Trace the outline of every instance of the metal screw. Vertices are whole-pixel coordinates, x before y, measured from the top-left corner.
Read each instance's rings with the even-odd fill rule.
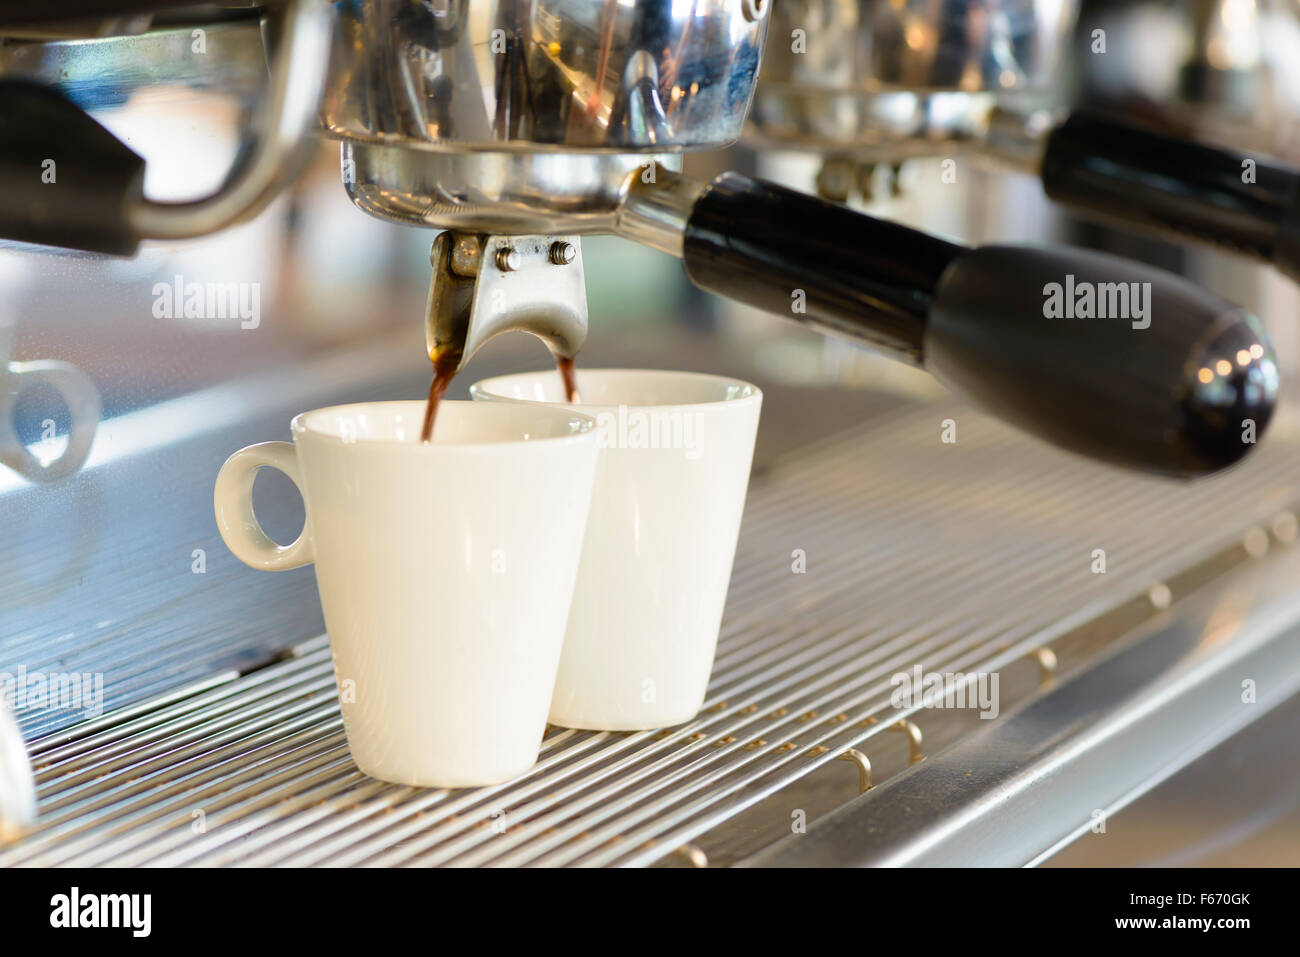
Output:
[[[550,247],[549,256],[551,262],[557,265],[566,265],[572,263],[576,257],[576,250],[573,244],[563,241],[554,241]]]
[[[495,258],[497,266],[501,272],[509,272],[517,270],[521,264],[521,257],[519,253],[516,249],[509,247],[502,247],[497,250]]]

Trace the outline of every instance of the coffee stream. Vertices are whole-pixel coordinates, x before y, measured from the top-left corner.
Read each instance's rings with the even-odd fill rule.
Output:
[[[432,436],[438,407],[456,373],[461,353],[457,350],[448,350],[436,355],[433,359],[434,375],[427,401],[421,437],[423,444],[430,443]]]
[[[575,359],[571,358],[557,357],[557,366],[563,380],[565,391],[566,401],[571,404],[579,402],[580,398],[576,384]]]
[[[421,436],[422,443],[429,444],[433,433],[438,407],[456,373],[461,353],[455,350],[448,350],[435,356],[433,360],[434,376],[429,392]],[[561,375],[564,385],[566,401],[572,404],[581,401],[576,384],[575,359],[562,357],[557,359],[557,367]]]

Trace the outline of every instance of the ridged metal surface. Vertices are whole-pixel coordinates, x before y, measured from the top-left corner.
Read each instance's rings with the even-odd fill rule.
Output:
[[[0,864],[213,865],[649,864],[852,747],[867,751],[908,712],[890,707],[890,677],[919,663],[926,671],[995,671],[1105,614],[1271,521],[1300,498],[1300,449],[1280,428],[1244,468],[1190,486],[1127,475],[1059,454],[958,406],[930,404],[880,426],[821,443],[754,480],[708,702],[697,720],[666,732],[619,734],[549,730],[536,769],[506,786],[448,792],[386,785],[360,775],[347,754],[325,639],[303,642],[291,657],[244,675],[214,674],[209,684],[33,742],[42,823],[22,841],[0,851]],[[940,441],[945,418],[957,420],[958,442]],[[806,555],[806,572],[791,571],[796,549]],[[1106,572],[1094,571],[1095,549],[1105,549]]]

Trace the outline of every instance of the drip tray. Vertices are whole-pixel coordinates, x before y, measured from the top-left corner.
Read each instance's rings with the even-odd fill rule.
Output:
[[[790,812],[758,815],[767,798],[796,789],[823,812],[999,725],[968,710],[958,713],[890,703],[901,672],[999,673],[1001,714],[1054,694],[1055,687],[1110,654],[1184,595],[1294,540],[1300,489],[1300,446],[1279,429],[1245,466],[1193,485],[1136,477],[1053,451],[963,407],[942,401],[805,448],[754,478],[710,690],[704,712],[687,726],[636,734],[548,729],[536,768],[508,785],[448,792],[378,783],[356,771],[346,747],[326,639],[314,638],[251,670],[215,671],[205,679],[29,741],[37,776],[40,822],[23,838],[0,849],[3,865],[600,865],[697,864],[735,861],[790,834]],[[958,422],[958,442],[942,442],[944,419]]]

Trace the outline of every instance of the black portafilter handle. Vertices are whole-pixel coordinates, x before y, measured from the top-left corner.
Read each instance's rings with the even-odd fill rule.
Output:
[[[127,209],[143,201],[144,160],[61,92],[28,81],[0,79],[0,238],[123,256],[135,255],[140,239],[128,221]]]
[[[1046,136],[1039,172],[1048,197],[1083,213],[1180,239],[1209,243],[1268,262],[1293,279],[1300,282],[1300,169],[1270,158],[1210,146],[1169,135],[1092,110],[1077,110]]]
[[[1177,276],[1118,257],[1066,247],[993,245],[972,249],[777,186],[727,172],[704,188],[689,211],[682,254],[688,278],[699,287],[876,347],[923,366],[945,384],[1001,419],[1054,444],[1111,463],[1160,474],[1189,477],[1216,471],[1237,462],[1253,447],[1272,414],[1279,387],[1272,346],[1256,317]]]

